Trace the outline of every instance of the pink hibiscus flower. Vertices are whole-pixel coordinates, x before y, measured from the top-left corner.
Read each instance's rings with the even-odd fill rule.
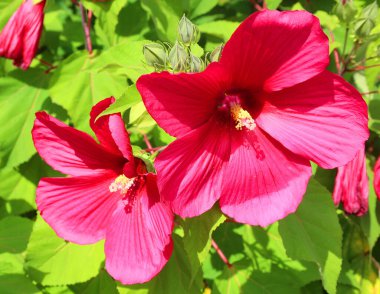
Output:
[[[223,212],[237,221],[254,225],[265,226],[282,218],[296,210],[304,195],[311,172],[310,159],[326,169],[343,165],[352,159],[368,137],[367,118],[367,106],[358,92],[340,77],[325,70],[329,62],[328,40],[321,28],[318,19],[306,11],[264,11],[254,13],[240,25],[231,38],[225,45],[220,61],[210,64],[204,72],[192,74],[154,73],[142,76],[136,83],[148,111],[161,127],[171,135],[177,137],[157,158],[155,165],[158,173],[158,185],[161,192],[171,203],[174,212],[184,217],[196,216],[208,210],[218,200]]]
[[[375,192],[379,200],[380,200],[380,157],[379,157],[375,165],[374,170],[374,184]]]
[[[28,68],[37,51],[40,38],[42,32],[44,15],[43,12],[46,0],[43,0],[35,5],[32,0],[25,0],[9,20],[0,35],[0,56],[14,60],[13,64],[25,70]]]
[[[343,204],[344,210],[348,213],[360,216],[366,213],[368,209],[369,183],[366,168],[366,157],[364,148],[362,148],[356,155],[352,161],[342,167],[338,167],[338,172],[335,181],[335,185],[333,195],[335,205],[339,205],[341,201]]]
[[[90,244],[105,238],[106,269],[116,279],[126,284],[142,283],[148,281],[160,271],[169,259],[172,251],[171,233],[173,226],[173,214],[168,205],[161,201],[156,182],[156,175],[149,173],[141,160],[133,157],[129,137],[120,114],[105,115],[96,120],[99,114],[115,101],[113,97],[100,101],[91,111],[90,125],[98,139],[100,144],[87,134],[68,126],[44,112],[38,112],[32,133],[35,146],[42,158],[55,169],[71,176],[59,178],[42,178],[37,189],[37,207],[45,221],[50,225],[61,238],[79,244]]]

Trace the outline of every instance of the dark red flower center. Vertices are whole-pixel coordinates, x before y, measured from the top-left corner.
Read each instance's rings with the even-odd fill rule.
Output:
[[[237,130],[244,130],[242,129],[253,130],[256,126],[255,119],[261,111],[263,104],[260,99],[254,99],[253,95],[247,91],[233,90],[231,91],[226,91],[220,101],[218,105],[218,111],[225,115],[227,114],[232,120],[234,125]]]

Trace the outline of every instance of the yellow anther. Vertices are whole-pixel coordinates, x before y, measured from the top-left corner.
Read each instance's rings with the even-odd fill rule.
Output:
[[[233,104],[230,109],[232,118],[235,122],[235,128],[238,130],[242,130],[244,126],[245,127],[250,130],[254,130],[256,126],[254,119],[251,116],[248,111],[244,110],[239,104]]]
[[[134,181],[134,178],[131,179],[126,177],[125,175],[120,175],[110,184],[109,188],[110,192],[115,192],[120,191],[120,194],[126,194],[129,188],[133,185]]]

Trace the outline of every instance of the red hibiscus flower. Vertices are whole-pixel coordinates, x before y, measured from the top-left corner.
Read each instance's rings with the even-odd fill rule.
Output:
[[[302,11],[281,12],[277,11],[264,11],[255,13],[242,23],[224,47],[220,61],[210,64],[204,72],[192,74],[154,73],[142,76],[136,83],[148,111],[162,128],[177,139],[158,156],[156,162],[159,189],[171,203],[174,212],[184,217],[196,216],[208,210],[218,200],[223,212],[237,221],[254,225],[265,226],[295,211],[303,197],[311,172],[310,159],[326,169],[343,165],[352,159],[368,137],[367,117],[367,106],[358,92],[340,77],[325,70],[329,62],[328,39],[321,29],[318,19],[308,12]]]
[[[359,216],[365,214],[368,210],[369,183],[366,168],[366,157],[364,148],[362,148],[356,155],[352,161],[342,167],[338,167],[338,171],[335,182],[333,197],[335,205],[339,205],[342,201],[344,209],[347,213],[354,214]]]
[[[380,157],[379,157],[375,165],[374,170],[374,184],[375,192],[379,200],[380,200]]]
[[[33,0],[25,0],[7,23],[0,35],[0,56],[14,60],[13,64],[25,70],[28,68],[37,51],[40,38],[42,32],[44,15],[43,11],[46,1],[44,0],[36,4],[33,3]]]
[[[98,139],[100,144],[87,134],[70,127],[43,112],[38,111],[32,133],[35,146],[42,158],[55,169],[71,176],[59,178],[42,178],[38,186],[36,203],[41,215],[60,237],[77,244],[90,244],[105,238],[106,269],[116,279],[126,284],[146,282],[158,273],[166,263],[172,252],[171,234],[173,226],[173,215],[168,205],[161,201],[156,182],[156,175],[148,173],[142,161],[133,157],[129,137],[120,114],[107,115],[96,120],[96,117],[114,101],[113,97],[101,101],[92,108],[90,125]]]

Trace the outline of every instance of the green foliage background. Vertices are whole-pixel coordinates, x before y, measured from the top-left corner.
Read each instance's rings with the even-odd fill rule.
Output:
[[[128,287],[114,281],[104,269],[103,241],[95,245],[82,246],[70,243],[57,237],[54,232],[38,215],[35,204],[35,189],[40,178],[59,174],[41,161],[34,148],[30,133],[36,111],[44,110],[63,121],[92,134],[88,126],[89,112],[93,104],[112,95],[119,99],[107,112],[122,112],[136,150],[147,148],[142,137],[146,134],[155,147],[169,144],[173,139],[157,127],[146,111],[134,84],[140,75],[155,70],[146,64],[142,51],[143,45],[156,40],[174,43],[177,37],[177,24],[183,13],[200,28],[201,36],[198,46],[192,47],[194,55],[203,56],[228,39],[240,22],[255,11],[253,0],[144,0],[82,1],[85,8],[94,12],[91,35],[94,52],[90,55],[86,49],[79,8],[69,0],[47,0],[44,30],[38,55],[27,72],[16,69],[9,60],[0,59],[0,294],[39,293],[66,294],[73,293],[308,293],[380,293],[379,265],[380,259],[380,207],[372,186],[374,161],[380,155],[380,57],[380,17],[376,0],[354,0],[355,10],[343,10],[332,0],[267,0],[268,8],[285,10],[306,9],[317,16],[330,40],[331,61],[329,69],[337,73],[334,51],[339,53],[344,78],[355,86],[363,95],[369,106],[371,136],[367,144],[368,172],[370,179],[370,212],[362,217],[348,216],[339,208],[334,207],[331,197],[336,170],[324,170],[314,165],[314,174],[304,199],[297,212],[266,228],[255,227],[229,222],[216,208],[197,218],[184,220],[177,217],[174,236],[175,248],[172,257],[162,272],[149,283]],[[0,0],[0,30],[20,4],[22,0]],[[211,236],[228,259],[230,266],[223,263],[211,242]]]

